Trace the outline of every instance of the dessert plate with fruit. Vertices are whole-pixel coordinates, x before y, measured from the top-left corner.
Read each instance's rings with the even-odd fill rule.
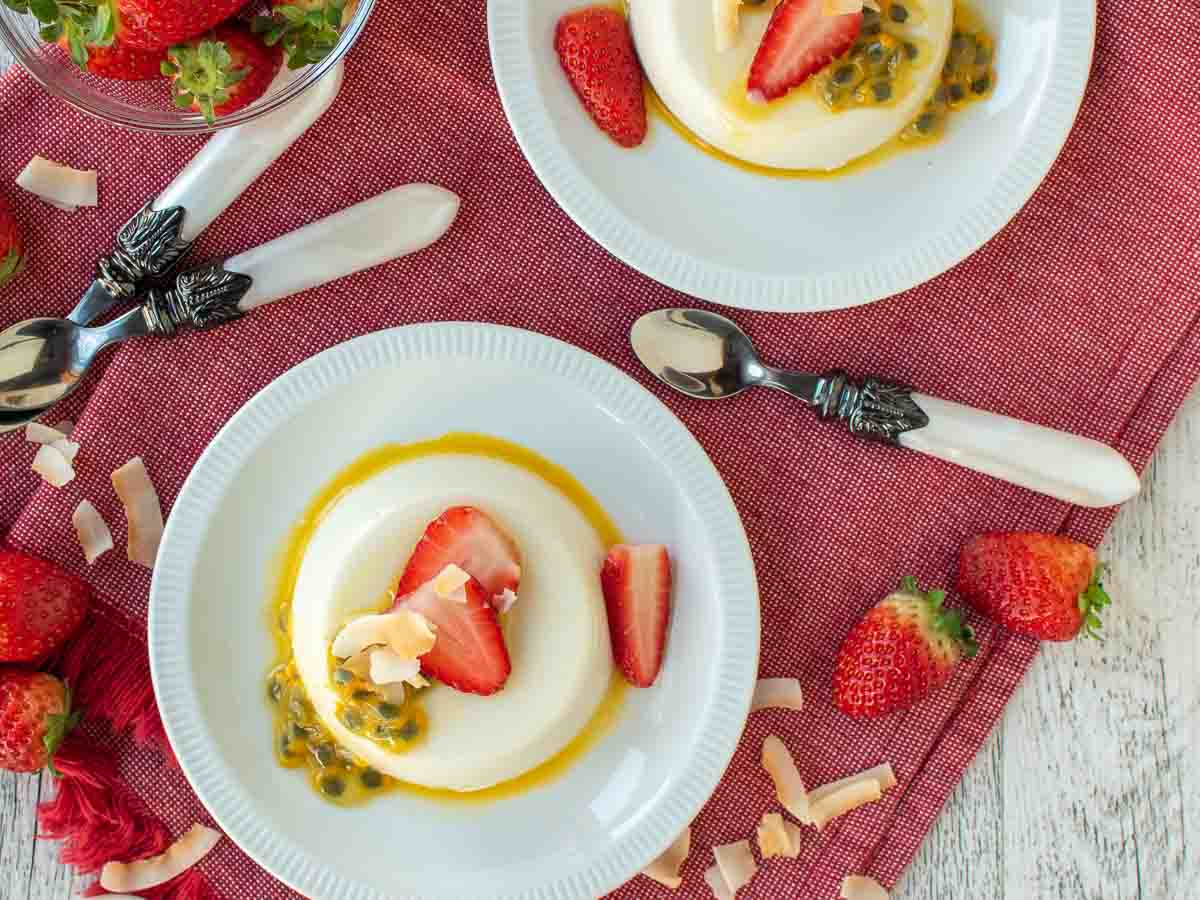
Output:
[[[602,895],[639,872],[675,840],[715,788],[740,737],[756,679],[759,638],[757,587],[746,538],[727,491],[701,448],[667,409],[628,377],[577,348],[528,332],[480,324],[413,326],[370,335],[333,348],[279,378],[233,418],[198,462],[175,505],[164,536],[151,593],[150,644],[156,694],[172,744],[195,791],[227,834],[276,876],[309,897],[560,898]]]
[[[625,0],[624,6],[580,5],[572,0],[490,0],[489,31],[495,77],[512,129],[530,163],[555,199],[592,238],[631,266],[672,287],[729,306],[784,311],[828,310],[862,304],[912,287],[955,265],[995,234],[1029,198],[1053,163],[1073,123],[1088,78],[1095,31],[1095,0],[991,0]]]

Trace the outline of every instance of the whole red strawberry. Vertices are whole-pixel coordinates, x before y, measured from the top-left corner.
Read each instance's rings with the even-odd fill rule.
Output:
[[[280,68],[282,57],[279,47],[269,47],[244,24],[228,23],[200,38],[170,48],[161,72],[171,79],[172,96],[177,106],[193,109],[202,113],[208,122],[247,106],[265,93]]]
[[[90,54],[100,48],[118,44],[130,50],[160,50],[199,36],[235,15],[247,0],[4,0],[12,9],[33,14],[40,23],[40,34],[44,40],[61,43],[80,68],[86,68]]]
[[[150,50],[128,47],[114,39],[110,45],[94,45],[86,46],[75,62],[88,72],[99,77],[129,81],[142,81],[162,78],[161,66],[166,57],[165,49]],[[57,43],[70,53],[75,52],[64,34]]]
[[[912,706],[948,679],[955,665],[964,657],[973,657],[978,649],[972,630],[962,622],[960,613],[942,607],[946,592],[939,590],[921,591],[912,577],[902,579],[900,590],[874,606],[850,632],[840,648],[833,676],[833,700],[842,713],[855,717],[875,717]]]
[[[958,590],[964,600],[983,615],[1011,630],[1043,640],[1065,641],[1073,639],[1082,631],[1093,638],[1102,624],[1097,613],[1111,602],[1099,580],[1103,569],[1091,547],[1058,535],[1034,533],[987,533],[971,539],[960,551]]]
[[[644,140],[647,130],[643,77],[626,20],[623,15],[610,7],[594,6],[567,13],[556,24],[555,48],[561,65],[587,112],[600,128],[622,147],[635,147]]]
[[[0,195],[0,287],[12,279],[22,270],[24,259],[24,250],[20,232],[5,199]]]
[[[78,723],[79,713],[71,711],[71,693],[62,681],[52,675],[15,668],[0,668],[0,769],[17,772],[34,772],[48,766],[52,774],[58,774],[54,767],[53,757],[65,736]]]
[[[82,580],[63,571],[48,561],[10,550],[0,550],[0,662],[28,663],[42,660],[54,651],[77,630],[85,618],[90,602],[90,590]]]

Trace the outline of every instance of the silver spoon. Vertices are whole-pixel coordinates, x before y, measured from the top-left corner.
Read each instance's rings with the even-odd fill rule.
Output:
[[[1104,507],[1122,503],[1139,493],[1140,485],[1137,474],[1120,453],[1097,441],[917,393],[901,385],[872,377],[856,383],[840,370],[817,375],[768,367],[760,360],[749,337],[731,320],[705,310],[663,309],[642,316],[631,329],[631,344],[640,361],[660,380],[684,394],[701,399],[724,399],[756,386],[775,388],[796,397],[824,418],[842,421],[857,436],[916,450],[1081,506]]]
[[[260,306],[424,248],[442,236],[457,215],[459,200],[453,193],[432,185],[413,184],[386,192],[221,263],[216,263],[178,275],[172,288],[150,290],[143,304],[99,328],[84,327],[64,319],[36,319],[23,322],[0,334],[0,414],[39,413],[73,391],[99,353],[112,344],[137,336],[171,336],[181,329],[206,329],[215,327]]]

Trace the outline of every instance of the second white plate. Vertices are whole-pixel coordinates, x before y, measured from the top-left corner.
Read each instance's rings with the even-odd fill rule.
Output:
[[[992,97],[954,117],[945,138],[934,146],[900,154],[861,172],[825,180],[776,178],[743,171],[694,149],[660,120],[652,120],[648,141],[633,151],[619,148],[591,123],[561,71],[552,43],[557,18],[587,0],[488,0],[489,35],[495,77],[510,124],[528,160],[551,195],[585,232],[624,262],[660,282],[706,300],[735,307],[780,311],[820,311],[859,305],[909,289],[957,264],[997,233],[1027,201],[1051,167],[1070,131],[1087,83],[1095,35],[1095,0],[995,0],[977,5],[997,41],[997,86]],[[698,4],[698,14],[708,15],[709,4]]]

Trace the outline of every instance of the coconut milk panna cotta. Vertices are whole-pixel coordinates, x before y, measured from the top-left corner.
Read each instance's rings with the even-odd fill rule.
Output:
[[[271,603],[278,655],[267,682],[275,717],[275,752],[283,766],[306,769],[314,786],[325,798],[344,803],[400,786],[457,794],[539,781],[564,769],[616,714],[626,683],[649,688],[659,672],[669,623],[671,573],[665,546],[626,546],[606,513],[570,474],[526,449],[484,435],[453,435],[420,444],[382,447],[349,466],[314,500],[291,536]]]
[[[734,163],[767,172],[831,172],[890,146],[918,145],[941,137],[953,112],[990,94],[995,83],[993,40],[969,9],[953,0],[801,0],[628,0],[627,19],[611,7],[587,7],[564,14],[556,30],[556,49],[564,71],[594,123],[625,148],[640,145],[657,113],[696,147]]]

